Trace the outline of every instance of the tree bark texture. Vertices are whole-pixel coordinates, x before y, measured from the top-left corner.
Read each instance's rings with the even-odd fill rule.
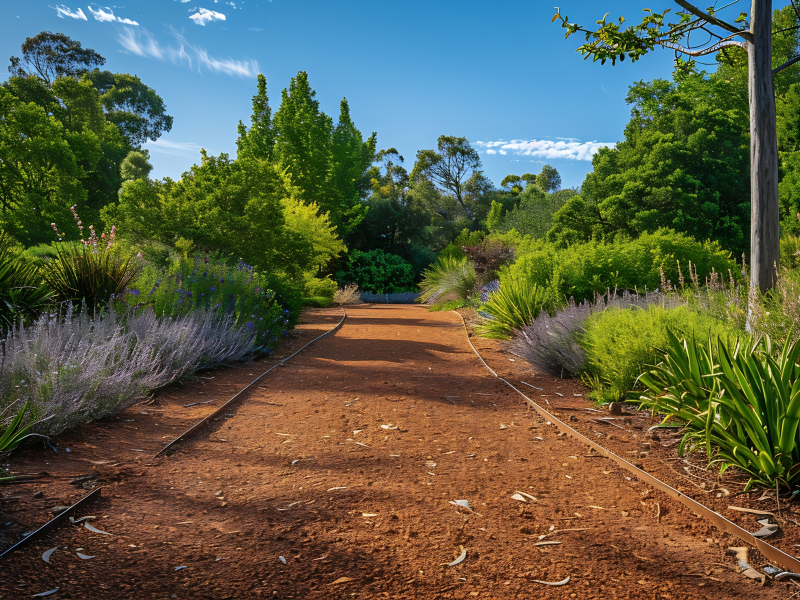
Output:
[[[772,0],[752,0],[751,21],[751,31],[754,41],[747,44],[749,67],[749,92],[751,145],[751,289],[769,290],[774,286],[779,257],[778,153],[777,146],[776,113],[772,66]]]

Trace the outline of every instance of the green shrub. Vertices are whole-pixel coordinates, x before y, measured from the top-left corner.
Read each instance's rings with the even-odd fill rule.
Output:
[[[417,302],[428,303],[434,303],[440,300],[452,300],[454,295],[457,299],[465,299],[476,283],[476,274],[473,266],[466,257],[458,258],[450,256],[444,256],[422,273],[422,280],[419,285],[421,292]]]
[[[455,300],[451,300],[431,305],[428,310],[432,312],[445,311],[455,310],[467,306],[467,302],[462,299]]]
[[[380,249],[376,249],[366,252],[354,250],[350,253],[346,269],[337,273],[336,278],[340,283],[349,283],[356,284],[362,291],[375,294],[388,294],[415,291],[413,266],[398,255],[388,253]]]
[[[324,278],[314,278],[306,279],[304,286],[304,293],[305,297],[324,297],[333,300],[334,295],[338,289],[337,281],[332,280],[329,276]]]
[[[271,278],[242,263],[232,266],[220,261],[196,257],[191,260],[182,260],[173,264],[169,271],[156,268],[152,265],[146,266],[120,301],[129,306],[152,306],[157,317],[186,315],[194,311],[209,309],[233,317],[232,325],[237,328],[245,328],[256,335],[255,349],[266,350],[274,345],[281,335],[285,335],[292,322],[292,309],[282,303],[280,297],[271,286]],[[294,308],[299,314],[301,301],[298,297]]]
[[[545,289],[524,279],[509,279],[503,282],[499,290],[491,293],[488,300],[483,306],[483,311],[491,315],[492,319],[487,319],[476,328],[476,333],[483,337],[495,339],[510,339],[513,332],[530,323],[540,314],[547,300],[547,295]]]
[[[666,347],[669,341],[668,329],[682,336],[695,336],[702,338],[731,331],[729,327],[706,313],[693,311],[688,307],[665,308],[659,305],[652,305],[646,308],[609,308],[588,317],[584,324],[584,331],[578,340],[586,355],[586,373],[582,379],[593,389],[592,398],[601,401],[621,400],[634,386],[637,377],[645,370],[645,366],[656,361],[658,349]]]
[[[327,308],[333,305],[333,299],[326,296],[313,296],[309,297],[303,297],[302,302],[303,306],[308,307],[323,308]]]
[[[456,237],[455,239],[439,252],[439,258],[448,258],[461,259],[467,257],[463,249],[464,246],[473,246],[480,245],[483,241],[486,234],[482,231],[473,231],[471,232],[467,229],[463,229]]]
[[[642,405],[665,416],[663,420],[685,424],[686,432],[679,447],[679,455],[699,447],[705,450],[710,463],[720,463],[722,473],[732,465],[750,475],[745,492],[755,483],[773,489],[779,486],[794,490],[800,482],[800,431],[800,369],[796,366],[800,355],[800,342],[787,342],[779,352],[774,352],[768,337],[755,340],[747,336],[738,339],[704,338],[681,339],[670,331],[662,362],[639,377],[648,390],[641,397]],[[707,339],[707,343],[701,344],[696,339]]]
[[[620,238],[612,242],[590,242],[577,244],[562,249],[544,241],[527,238],[518,245],[516,261],[501,272],[501,282],[505,276],[527,279],[540,286],[549,287],[559,296],[562,304],[571,296],[578,302],[605,293],[607,289],[652,290],[662,287],[662,269],[664,280],[678,286],[684,275],[686,285],[691,285],[688,279],[690,261],[696,270],[700,285],[714,271],[727,278],[729,269],[734,278],[741,279],[740,271],[728,252],[714,242],[697,242],[686,235],[663,229],[651,234],[645,234],[633,240]]]
[[[780,267],[793,270],[800,267],[800,236],[794,235],[782,235],[780,239]]]

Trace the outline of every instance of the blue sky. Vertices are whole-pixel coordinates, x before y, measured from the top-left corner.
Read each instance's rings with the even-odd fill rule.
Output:
[[[0,56],[18,55],[23,39],[44,30],[64,33],[105,55],[109,71],[134,73],[161,95],[175,119],[173,130],[150,147],[155,177],[178,177],[198,160],[201,146],[213,154],[235,151],[236,123],[241,119],[248,123],[256,73],[265,73],[273,110],[277,109],[281,91],[299,70],[307,71],[323,110],[336,117],[340,99],[347,96],[354,121],[365,136],[376,130],[379,148],[397,147],[410,171],[416,150],[434,147],[440,134],[465,136],[480,149],[485,172],[497,185],[506,174],[537,173],[546,162],[560,170],[564,186],[579,185],[591,168],[590,155],[597,146],[619,141],[630,112],[624,100],[630,82],[670,76],[673,56],[667,51],[656,52],[633,64],[627,62],[614,66],[584,61],[574,50],[581,42],[576,35],[564,41],[564,30],[550,21],[555,11],[552,2],[417,0],[402,3],[302,0],[125,0],[119,7],[67,0],[62,4],[33,0],[5,4],[0,21]],[[642,8],[668,8],[673,2],[661,0],[653,5],[630,1],[559,0],[561,11],[573,21],[591,25],[607,11],[638,21]]]

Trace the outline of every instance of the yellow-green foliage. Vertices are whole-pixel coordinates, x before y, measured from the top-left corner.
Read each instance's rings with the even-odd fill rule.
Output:
[[[593,241],[560,248],[544,241],[527,238],[517,245],[515,262],[501,272],[501,282],[507,276],[526,279],[541,286],[550,287],[560,296],[562,303],[572,296],[577,301],[594,298],[596,294],[604,294],[607,289],[652,290],[661,287],[661,272],[663,268],[665,279],[676,285],[680,284],[679,263],[683,274],[688,280],[689,261],[696,268],[701,285],[713,269],[727,279],[729,268],[734,277],[739,277],[737,265],[731,256],[716,243],[696,241],[686,235],[666,230],[660,230],[651,234],[646,233],[635,239],[618,239],[612,242]]]
[[[306,280],[304,287],[304,292],[306,297],[318,297],[329,298],[332,302],[338,287],[337,282],[333,280],[329,276],[324,278],[310,278]]]
[[[586,354],[587,372],[584,376],[584,381],[593,388],[594,396],[597,400],[617,400],[623,398],[633,387],[638,376],[645,370],[645,366],[657,362],[656,349],[665,349],[669,340],[667,330],[671,330],[682,336],[694,335],[699,339],[707,339],[710,334],[714,336],[732,331],[729,326],[713,318],[707,313],[696,312],[685,306],[674,308],[664,308],[659,305],[654,305],[647,308],[609,308],[588,318],[584,325],[585,331],[579,341]]]

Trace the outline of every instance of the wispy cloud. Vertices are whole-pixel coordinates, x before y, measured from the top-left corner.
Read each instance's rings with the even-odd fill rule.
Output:
[[[188,17],[197,24],[203,26],[208,22],[219,20],[224,21],[226,20],[226,16],[221,13],[203,8],[195,8],[190,11],[194,13]]]
[[[169,60],[175,64],[186,65],[190,68],[196,67],[201,74],[203,67],[216,73],[244,77],[253,77],[258,74],[258,63],[254,60],[237,60],[230,58],[221,58],[212,56],[203,48],[189,43],[184,36],[174,31],[172,32],[177,46],[160,44],[151,33],[144,29],[136,30],[124,28],[119,37],[118,41],[127,51],[140,56],[149,57],[161,60]]]
[[[63,4],[53,7],[49,7],[55,9],[59,18],[70,17],[75,19],[84,20],[84,21],[88,20],[86,16],[80,8],[75,11],[73,11],[64,5]]]
[[[144,144],[149,150],[165,154],[176,155],[195,155],[199,153],[201,149],[201,146],[190,142],[173,142],[161,139],[154,141],[149,141]]]
[[[96,10],[90,6],[87,8],[95,19],[102,22],[117,22],[129,25],[138,26],[139,24],[135,21],[126,18],[122,18],[115,16],[111,8],[107,7],[103,7],[95,4]]]
[[[560,141],[544,140],[521,140],[482,142],[476,142],[475,145],[480,148],[485,148],[486,154],[498,154],[505,155],[510,151],[516,155],[520,155],[553,159],[561,158],[565,159],[591,161],[593,155],[597,153],[603,147],[615,147],[615,143],[603,143],[595,141],[585,142],[580,142],[572,138],[556,138]]]

